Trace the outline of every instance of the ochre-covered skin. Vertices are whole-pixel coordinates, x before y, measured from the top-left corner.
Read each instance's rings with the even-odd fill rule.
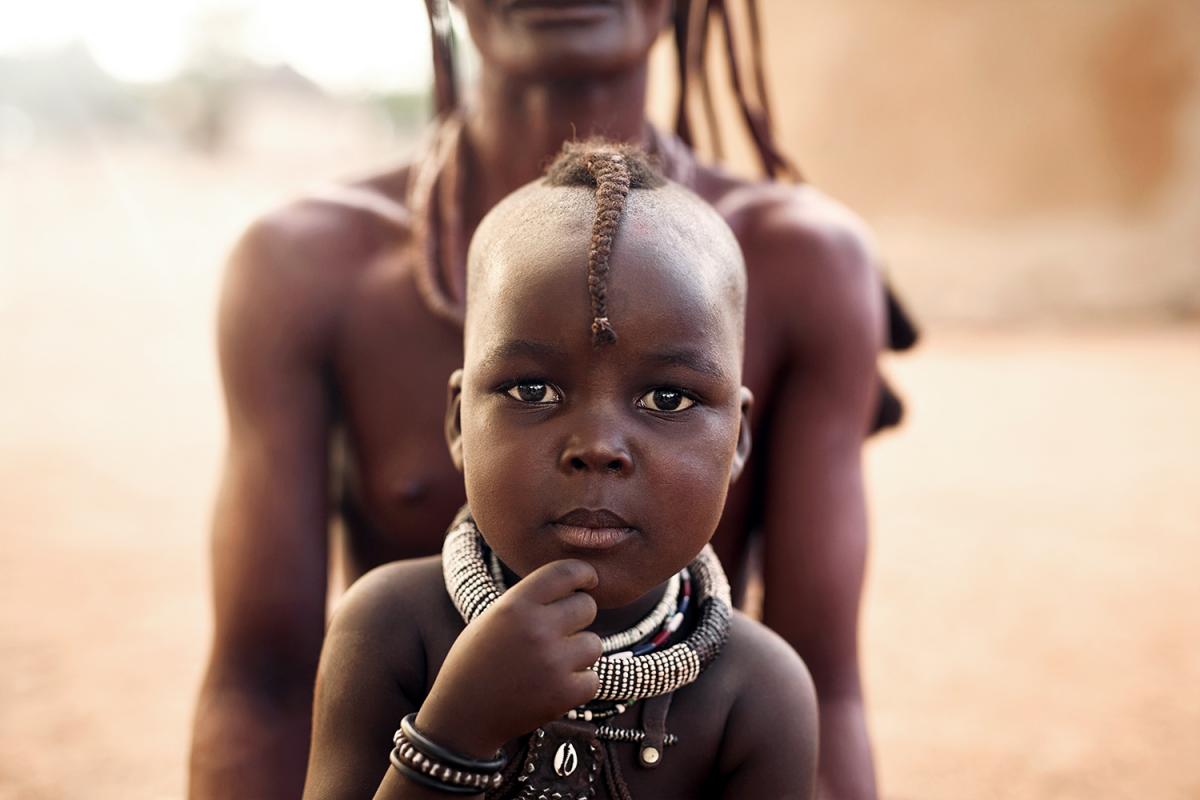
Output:
[[[463,362],[462,329],[429,309],[416,280],[424,255],[411,247],[417,219],[404,209],[414,168],[405,166],[354,184],[336,198],[301,200],[256,222],[237,245],[228,265],[220,315],[219,348],[231,436],[214,524],[215,638],[196,718],[191,787],[195,798],[220,797],[234,784],[242,796],[295,798],[301,784],[308,745],[312,685],[325,629],[330,516],[341,517],[347,579],[389,561],[437,553],[446,525],[464,499],[463,482],[446,451],[443,430],[447,376]],[[813,188],[755,183],[697,165],[686,183],[723,216],[741,245],[749,278],[743,382],[757,398],[750,420],[756,446],[742,479],[732,488],[713,544],[734,579],[745,561],[750,530],[762,531],[765,586],[764,620],[798,651],[810,668],[822,706],[822,782],[837,797],[870,797],[874,794],[857,659],[857,616],[867,541],[859,452],[878,396],[875,360],[883,339],[882,294],[862,226],[853,216]],[[668,8],[665,0],[616,3],[601,25],[555,25],[553,49],[527,46],[548,32],[480,0],[462,3],[484,61],[476,100],[466,114],[462,197],[459,253],[491,205],[536,176],[566,139],[599,135],[640,142],[647,131],[643,111],[647,53]],[[440,276],[461,304],[465,264]],[[626,33],[609,39],[612,25]]]

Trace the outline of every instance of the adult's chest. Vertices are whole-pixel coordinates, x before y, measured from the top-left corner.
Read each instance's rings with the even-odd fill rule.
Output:
[[[381,262],[367,274],[355,292],[342,321],[331,383],[335,392],[342,436],[338,474],[350,548],[359,571],[386,561],[431,554],[439,550],[444,530],[464,498],[461,478],[449,457],[443,433],[449,375],[462,364],[462,332],[460,326],[433,315],[422,301],[408,269],[399,259]]]

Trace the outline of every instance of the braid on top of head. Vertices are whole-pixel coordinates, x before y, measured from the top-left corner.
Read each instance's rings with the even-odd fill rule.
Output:
[[[647,155],[633,146],[591,140],[581,143],[569,142],[547,172],[547,184],[554,186],[595,186],[596,209],[588,255],[587,280],[592,312],[591,332],[594,346],[616,342],[616,334],[608,317],[607,288],[611,251],[630,189],[656,188],[666,182],[654,169]]]

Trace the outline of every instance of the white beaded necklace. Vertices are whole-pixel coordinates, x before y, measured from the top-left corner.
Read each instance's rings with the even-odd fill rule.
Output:
[[[595,700],[629,702],[670,693],[693,682],[719,653],[728,635],[732,608],[728,581],[711,547],[707,545],[688,567],[697,586],[696,599],[699,610],[699,622],[685,639],[667,648],[636,656],[617,658],[605,655],[592,667],[601,680]],[[447,534],[443,548],[443,570],[448,593],[466,623],[470,623],[498,599],[504,588],[502,581],[497,581],[489,568],[487,546],[472,517],[463,509]],[[631,631],[615,635],[624,639]],[[664,599],[673,596],[668,590]]]
[[[649,614],[629,629],[615,633],[602,639],[602,650],[604,654],[612,654],[623,651],[645,639],[665,624],[678,606],[683,574],[686,570],[675,574],[669,579],[662,597]],[[488,551],[489,570],[495,586],[500,587],[501,594],[509,588],[506,582],[500,560],[494,551]]]

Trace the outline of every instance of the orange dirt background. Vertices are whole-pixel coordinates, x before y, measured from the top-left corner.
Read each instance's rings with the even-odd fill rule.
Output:
[[[862,633],[870,714],[883,793],[888,798],[1196,798],[1200,787],[1200,326],[1010,331],[931,330],[919,351],[886,364],[912,409],[905,429],[872,442],[867,453],[874,535]],[[239,228],[310,170],[193,159],[173,153],[93,142],[81,150],[44,148],[0,168],[0,559],[0,798],[175,798],[183,795],[189,717],[206,650],[209,623],[206,531],[223,436],[211,341],[218,263]]]

